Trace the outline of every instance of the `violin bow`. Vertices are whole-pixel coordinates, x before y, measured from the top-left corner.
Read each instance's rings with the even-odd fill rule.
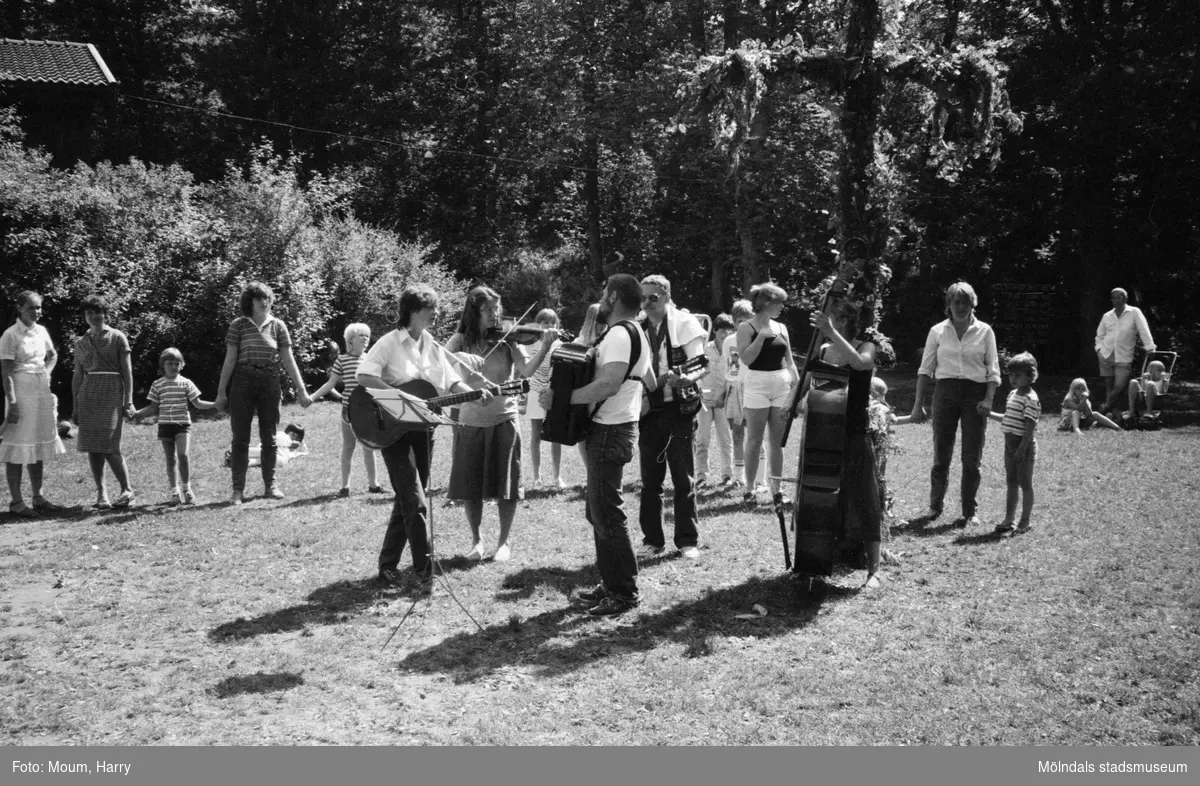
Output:
[[[498,341],[496,341],[483,357],[485,361],[495,349],[506,340],[509,335],[515,330],[530,312],[536,306],[538,301],[535,300],[513,323],[504,333]]]

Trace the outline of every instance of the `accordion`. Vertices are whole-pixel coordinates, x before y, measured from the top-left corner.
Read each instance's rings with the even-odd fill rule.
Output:
[[[541,439],[558,444],[574,445],[585,438],[590,427],[594,404],[571,405],[570,400],[573,391],[590,383],[594,378],[596,349],[579,344],[563,344],[554,350],[550,359],[550,378],[549,385],[552,392],[552,402],[543,420]]]

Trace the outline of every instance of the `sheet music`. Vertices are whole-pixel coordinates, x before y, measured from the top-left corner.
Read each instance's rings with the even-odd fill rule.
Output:
[[[384,389],[372,388],[366,388],[376,403],[402,422],[435,424],[444,425],[456,425],[455,421],[443,414],[434,412],[425,403],[423,399],[393,388]]]

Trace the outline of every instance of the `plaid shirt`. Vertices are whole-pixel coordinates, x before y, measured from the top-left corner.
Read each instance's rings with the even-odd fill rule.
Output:
[[[238,347],[238,364],[253,365],[278,365],[280,361],[279,350],[291,346],[290,334],[285,324],[273,316],[268,316],[260,329],[250,317],[242,316],[232,321],[226,336],[226,343]]]

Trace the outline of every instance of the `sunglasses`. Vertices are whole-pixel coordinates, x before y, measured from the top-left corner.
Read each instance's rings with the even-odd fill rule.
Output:
[[[661,296],[657,294],[651,294],[642,297],[642,302],[644,303],[648,302],[652,304],[659,302]]]

